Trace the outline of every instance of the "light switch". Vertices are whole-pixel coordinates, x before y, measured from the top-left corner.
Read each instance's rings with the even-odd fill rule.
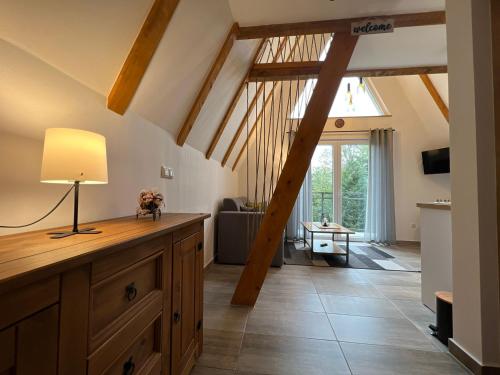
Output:
[[[173,179],[174,177],[174,173],[173,168],[164,166],[162,164],[161,169],[161,178],[169,179]]]

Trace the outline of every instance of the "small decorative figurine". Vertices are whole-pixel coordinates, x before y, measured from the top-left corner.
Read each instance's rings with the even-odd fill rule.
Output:
[[[327,227],[329,226],[329,220],[328,215],[322,214],[322,217],[321,222],[322,226]]]
[[[145,216],[151,214],[153,217],[153,221],[155,221],[157,216],[160,217],[161,215],[161,207],[165,207],[164,200],[164,196],[155,189],[145,189],[140,192],[138,199],[139,206],[136,211],[136,217],[138,220],[139,216]]]

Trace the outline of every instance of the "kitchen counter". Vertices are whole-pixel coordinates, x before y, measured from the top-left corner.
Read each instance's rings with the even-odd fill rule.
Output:
[[[451,218],[451,203],[416,203],[420,210],[420,230],[421,252],[421,262],[422,274],[421,278],[422,296],[422,302],[434,312],[436,308],[435,295],[435,291],[447,291],[452,292],[452,241]]]
[[[431,203],[417,203],[417,207],[422,208],[438,209],[443,210],[451,210],[451,203],[441,203],[433,202]]]

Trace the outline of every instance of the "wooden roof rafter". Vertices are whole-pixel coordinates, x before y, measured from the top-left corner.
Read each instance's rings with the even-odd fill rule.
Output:
[[[448,123],[449,123],[449,111],[448,107],[437,90],[427,73],[419,74],[420,78],[424,84],[437,106]]]
[[[203,106],[230,52],[239,32],[239,27],[237,23],[234,23],[230,29],[224,42],[198,94],[185,121],[178,134],[177,139],[177,143],[179,146],[183,146],[187,139]]]
[[[259,114],[253,124],[248,134],[248,136],[239,152],[234,162],[232,167],[232,171],[235,171],[236,168],[245,151],[248,146],[249,141],[253,136],[256,130],[257,126],[263,115],[262,108]],[[286,58],[289,60],[295,56],[295,52],[298,47],[300,43],[300,39],[298,37],[295,41],[294,45],[291,49],[288,57]],[[272,97],[272,92],[270,92],[265,100],[263,108],[265,109],[268,105]],[[277,88],[275,86],[275,91]],[[285,62],[286,63],[289,61]]]
[[[251,70],[253,69],[253,64],[249,69],[240,83],[237,90],[234,95],[231,101],[229,106],[226,111],[224,116],[215,133],[205,154],[206,159],[210,159],[231,117],[242,94],[245,88],[246,83]],[[266,39],[263,39],[260,43],[254,56],[253,61],[254,65],[265,47]]]
[[[259,84],[254,97],[250,103],[244,116],[227,150],[220,165],[224,167],[228,160],[242,132],[247,122],[249,116],[257,104],[258,99],[262,93],[264,89],[264,84]],[[273,55],[273,61],[277,60],[281,53],[286,47],[286,45],[288,38],[283,38],[279,45],[277,52]]]
[[[107,98],[107,108],[121,115],[124,114],[131,102],[155,52],[170,21],[180,0],[155,0],[125,61]]]
[[[394,20],[394,27],[407,27],[424,26],[445,24],[446,20],[445,11],[436,11],[432,12],[427,12],[403,14],[383,15],[331,20],[303,22],[241,27],[237,39],[252,39],[281,36],[288,36],[308,34],[337,33],[351,33],[351,23],[378,18],[389,18]]]
[[[304,61],[302,62],[294,62],[259,64],[255,64],[248,77],[249,81],[256,81],[261,82],[265,81],[286,80],[295,79],[299,77],[303,79],[313,78],[317,78],[324,62],[320,61]],[[353,69],[346,72],[345,77],[367,77],[388,76],[409,75],[426,74],[447,73],[447,65],[437,65],[435,66],[396,67],[387,68]]]

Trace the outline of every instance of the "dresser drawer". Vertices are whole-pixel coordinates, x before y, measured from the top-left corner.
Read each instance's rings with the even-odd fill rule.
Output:
[[[156,290],[145,304],[140,311],[102,345],[88,357],[88,375],[113,374],[127,374],[123,369],[135,368],[133,374],[154,373],[153,370],[159,366],[155,364],[155,360],[161,353],[161,336],[163,331],[162,326],[162,295]]]
[[[160,318],[159,318],[144,330],[135,340],[127,350],[123,353],[119,357],[104,374],[108,375],[141,374],[150,374],[155,373],[148,369],[151,365],[151,362],[157,362],[161,363],[161,357],[159,344],[161,335],[161,325]]]
[[[97,260],[92,263],[91,283],[95,284],[122,270],[127,268],[146,258],[165,250],[170,250],[172,243],[172,234],[168,234],[163,236],[142,242],[131,247],[121,248],[103,258]]]
[[[29,316],[59,301],[59,294],[60,284],[59,275],[45,280],[40,281],[4,294],[0,294],[0,330]]]
[[[162,290],[162,265],[163,253],[159,253],[143,260],[135,265],[123,270],[104,280],[92,286],[90,293],[90,346],[91,350],[102,343],[102,342],[125,323],[133,317],[134,311],[141,307],[141,301],[146,300],[154,293]]]

